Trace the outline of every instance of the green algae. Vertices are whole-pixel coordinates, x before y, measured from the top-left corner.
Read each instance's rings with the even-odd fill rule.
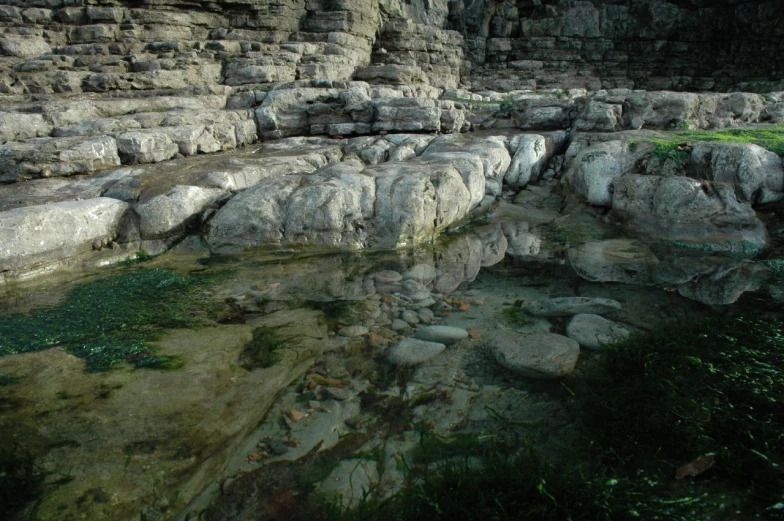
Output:
[[[573,389],[570,401],[579,435],[574,446],[559,449],[556,457],[525,439],[502,433],[443,438],[425,433],[416,453],[420,463],[405,467],[406,483],[401,490],[387,499],[368,494],[355,509],[347,509],[336,502],[319,505],[301,519],[406,521],[429,520],[564,520],[577,521],[660,520],[689,521],[753,519],[782,519],[784,500],[784,325],[779,318],[741,316],[667,326],[606,347],[600,356],[566,381]],[[715,457],[715,466],[677,480],[676,470],[701,456]]]
[[[676,469],[704,455],[714,455],[717,465],[710,471],[713,483],[732,491],[746,517],[773,515],[776,506],[784,497],[784,324],[777,318],[741,316],[731,319],[716,319],[659,329],[644,335],[638,335],[606,349],[595,374],[578,394],[591,397],[580,404],[581,417],[597,445],[613,449],[604,455],[615,468],[631,470],[644,469],[659,481],[671,480]]]
[[[78,285],[69,291],[64,303],[50,308],[34,310],[26,314],[14,314],[3,316],[0,322],[0,356],[10,355],[59,347],[86,361],[88,371],[105,371],[117,364],[128,363],[135,367],[176,368],[179,362],[173,358],[156,354],[150,344],[163,329],[188,327],[194,325],[197,319],[190,313],[202,287],[210,282],[207,277],[182,276],[165,269],[140,269]]]
[[[779,155],[784,157],[784,125],[744,129],[700,130],[688,130],[669,133],[666,138],[645,139],[657,145],[652,155],[657,158],[664,159],[671,159],[681,162],[686,161],[689,156],[688,148],[682,145],[686,142],[693,141],[706,142],[751,143],[767,149]]]
[[[258,368],[267,368],[271,367],[279,362],[281,358],[281,350],[288,348],[292,348],[295,346],[293,342],[295,336],[289,337],[284,337],[279,334],[275,328],[265,326],[261,326],[253,330],[252,335],[252,339],[243,349],[239,357],[239,362],[242,367],[248,371]]]

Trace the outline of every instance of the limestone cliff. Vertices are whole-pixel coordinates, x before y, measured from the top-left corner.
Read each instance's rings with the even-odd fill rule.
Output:
[[[541,87],[635,88],[689,90],[727,90],[738,86],[767,88],[784,77],[784,7],[779,1],[723,0],[648,0],[642,1],[590,0],[238,0],[3,0],[0,4],[0,92],[8,94],[99,92],[180,88],[208,84],[242,85],[300,80],[364,80],[391,84],[426,83],[443,88],[455,88],[460,84],[499,91]]]

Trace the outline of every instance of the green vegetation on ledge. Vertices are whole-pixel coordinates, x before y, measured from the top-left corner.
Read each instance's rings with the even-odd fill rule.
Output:
[[[86,360],[88,371],[104,371],[116,364],[128,363],[138,368],[144,367],[173,368],[178,362],[171,357],[154,354],[149,342],[155,339],[162,329],[187,327],[195,324],[195,318],[188,311],[192,308],[201,287],[209,281],[204,277],[185,277],[164,269],[141,269],[131,272],[104,278],[78,285],[69,291],[66,301],[51,308],[34,310],[27,314],[5,315],[0,321],[0,356],[36,351],[53,347],[60,347],[77,356]]]
[[[689,130],[673,132],[668,138],[647,140],[654,143],[658,146],[652,155],[662,159],[671,159],[683,161],[688,159],[688,153],[681,145],[685,142],[692,141],[715,142],[752,143],[767,149],[779,155],[784,157],[784,124],[764,127],[744,129],[698,130]]]

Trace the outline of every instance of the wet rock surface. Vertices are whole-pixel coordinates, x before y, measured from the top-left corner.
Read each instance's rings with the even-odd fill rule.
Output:
[[[208,512],[211,519],[257,519],[300,501],[299,491],[313,489],[351,505],[370,490],[392,495],[405,480],[401,461],[413,466],[423,431],[446,439],[516,426],[516,435],[541,442],[569,423],[561,400],[534,390],[529,379],[564,379],[607,342],[665,323],[673,316],[732,310],[749,298],[781,300],[781,222],[784,175],[775,125],[784,121],[777,5],[701,5],[698,28],[689,2],[656,1],[644,10],[606,2],[379,2],[222,1],[196,6],[176,0],[99,6],[77,0],[4,0],[0,16],[0,314],[32,313],[65,298],[60,287],[72,281],[137,269],[135,258],[180,271],[215,273],[221,282],[196,313],[210,326],[158,332],[157,349],[184,362],[170,372],[134,369],[87,373],[81,361],[59,349],[1,356],[0,370],[1,432],[29,442],[50,477],[44,497],[25,514],[43,519],[192,519]],[[715,48],[742,34],[744,44],[717,55]],[[746,68],[773,81],[758,85],[743,80]],[[300,479],[317,465],[326,469],[314,483]],[[707,92],[736,85],[756,92]]]

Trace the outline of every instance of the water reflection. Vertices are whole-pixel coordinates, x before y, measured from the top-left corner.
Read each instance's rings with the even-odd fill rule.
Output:
[[[608,314],[614,330],[642,330],[673,315],[710,313],[695,302],[722,306],[736,302],[745,292],[761,290],[779,295],[771,263],[619,237],[589,212],[558,218],[549,201],[523,221],[513,208],[502,208],[491,221],[448,236],[431,247],[370,253],[250,252],[233,256],[211,256],[194,240],[144,266],[214,275],[216,283],[183,311],[201,318],[199,328],[162,331],[154,346],[161,355],[176,356],[183,364],[175,371],[135,370],[125,364],[105,373],[85,373],[83,361],[59,349],[0,358],[0,431],[6,444],[15,439],[35,454],[48,473],[46,494],[36,508],[40,519],[134,519],[140,517],[169,519],[211,508],[215,519],[231,519],[224,494],[210,507],[216,492],[236,486],[235,507],[244,501],[243,492],[274,474],[281,478],[305,471],[305,463],[332,457],[330,474],[314,486],[346,495],[354,483],[346,475],[357,452],[381,450],[377,466],[363,468],[363,482],[390,493],[403,481],[395,461],[409,457],[422,425],[440,436],[496,428],[502,423],[488,408],[521,425],[520,431],[535,438],[567,421],[558,403],[537,393],[484,354],[491,339],[500,332],[519,334],[567,333],[567,319],[517,315],[521,305],[552,297],[577,296],[612,298],[622,303],[622,310]],[[413,369],[393,370],[382,359],[390,345],[434,322],[467,331],[471,336]],[[3,301],[3,313],[23,313],[64,300],[65,284],[54,299],[46,288]],[[247,350],[262,336],[258,331],[275,332],[261,348],[272,353],[273,366],[248,364]],[[285,468],[269,464],[299,458],[300,463]]]

